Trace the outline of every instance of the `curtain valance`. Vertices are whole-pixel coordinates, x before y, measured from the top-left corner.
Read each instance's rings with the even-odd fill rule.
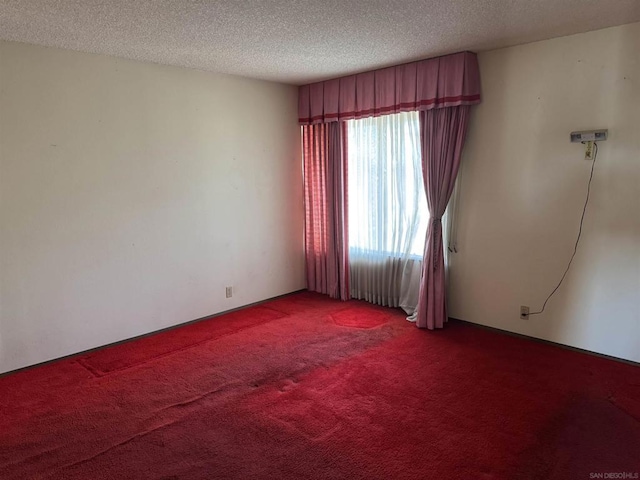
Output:
[[[405,111],[422,110],[480,103],[480,85],[478,64],[476,55],[468,51],[454,54],[420,61],[306,85],[299,87],[299,123],[305,125],[361,118]]]

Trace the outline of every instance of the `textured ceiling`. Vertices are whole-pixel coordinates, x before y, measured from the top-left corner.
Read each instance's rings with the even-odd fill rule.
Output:
[[[134,59],[228,73],[295,84],[300,84],[462,50],[479,51],[640,21],[640,0],[228,0],[0,0],[0,38]]]

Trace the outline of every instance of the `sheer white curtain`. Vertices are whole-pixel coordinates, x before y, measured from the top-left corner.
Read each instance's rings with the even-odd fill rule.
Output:
[[[417,303],[427,222],[429,218],[422,179],[421,156],[419,130],[419,117],[417,111],[356,120],[348,121],[348,198],[349,232],[350,286],[352,297],[391,307],[401,307],[410,315],[414,312]]]

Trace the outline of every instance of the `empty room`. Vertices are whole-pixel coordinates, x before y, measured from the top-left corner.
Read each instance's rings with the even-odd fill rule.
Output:
[[[640,479],[640,0],[0,0],[0,480],[238,480],[253,479],[418,480],[559,480]]]

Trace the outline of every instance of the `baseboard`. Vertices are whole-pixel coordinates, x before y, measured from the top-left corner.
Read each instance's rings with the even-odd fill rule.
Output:
[[[100,346],[56,358],[17,369],[8,371],[0,374],[0,378],[52,363],[97,351],[109,347],[114,346],[178,328],[198,322],[210,319],[229,313],[265,303],[279,298],[283,298],[292,295],[305,291],[307,289],[301,289],[295,291],[269,298],[242,306],[209,315],[175,325]],[[565,349],[635,366],[640,366],[639,362],[629,360],[555,342],[498,328],[476,323],[461,319],[451,317],[448,319],[460,322],[479,328],[502,334],[534,341],[545,344],[551,345]]]
[[[458,321],[469,325],[507,335],[534,341],[545,344],[551,345],[565,349],[615,361],[635,366],[640,366],[640,363],[626,359],[575,347],[560,343],[534,337],[529,335],[521,334],[498,328],[476,323],[461,319],[449,317],[450,320]]]
[[[67,359],[97,351],[106,348],[133,341],[163,332],[168,331],[198,322],[214,318],[229,313],[265,303],[276,299],[285,297],[305,291],[307,289],[301,289],[295,291],[262,300],[238,307],[177,324],[132,337],[85,350],[23,367],[5,372],[0,374],[0,378],[45,365]]]

